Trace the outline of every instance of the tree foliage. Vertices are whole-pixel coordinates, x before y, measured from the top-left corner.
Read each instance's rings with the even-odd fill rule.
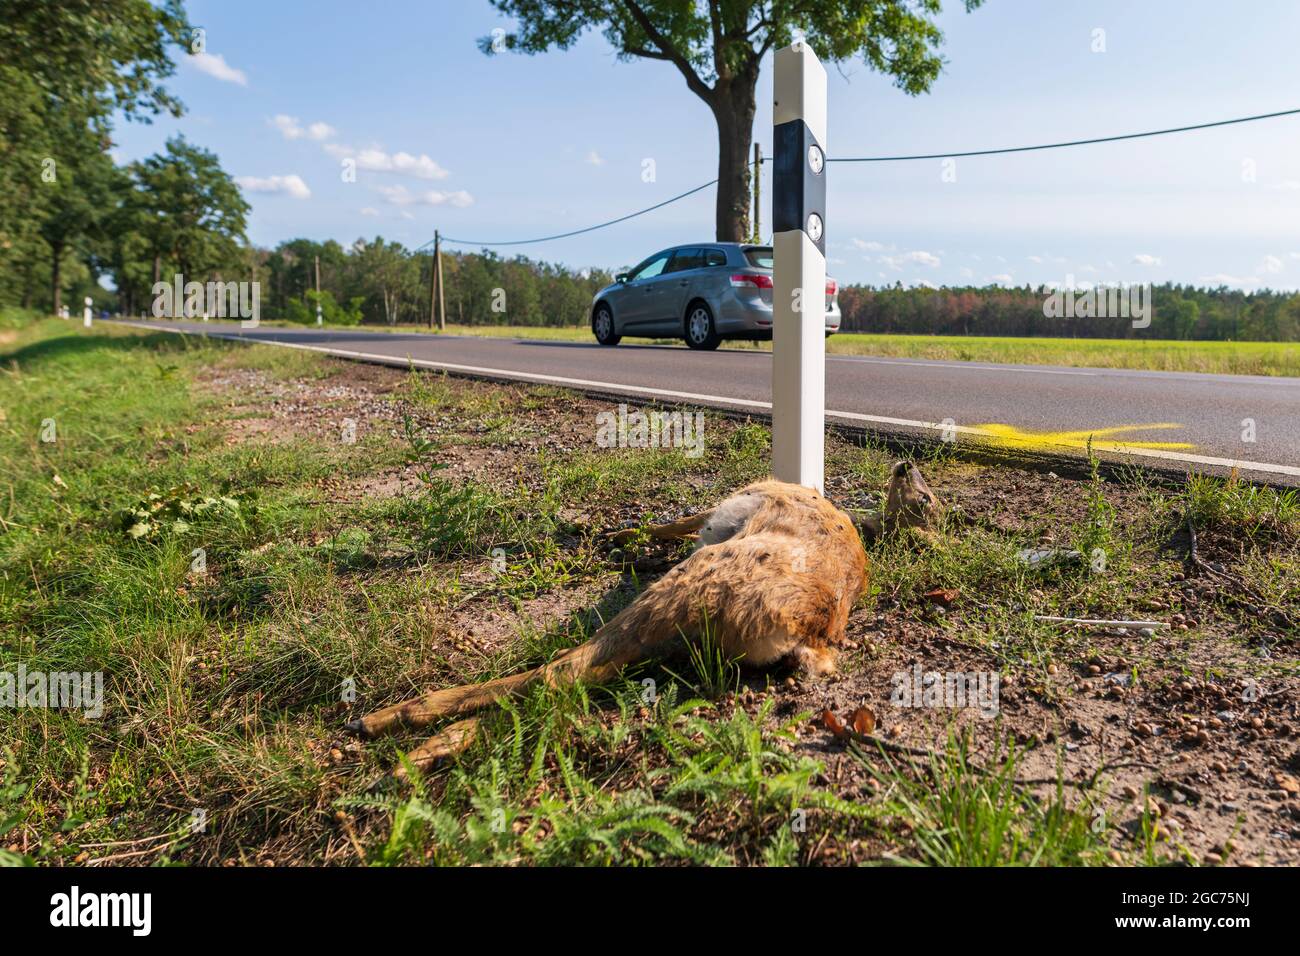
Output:
[[[944,38],[935,21],[942,8],[942,0],[491,0],[496,9],[518,21],[515,31],[482,38],[481,48],[490,55],[503,49],[531,54],[570,47],[588,30],[600,31],[621,60],[650,59],[671,63],[690,90],[710,107],[718,129],[719,147],[716,237],[719,241],[738,241],[748,237],[749,156],[760,62],[769,51],[786,46],[802,36],[821,58],[837,63],[860,57],[872,69],[891,76],[898,87],[913,96],[927,91],[941,72],[944,61],[937,51]],[[967,11],[978,7],[983,0],[964,0]]]
[[[49,291],[45,305],[56,305],[65,282],[75,275],[79,282],[91,274],[86,264],[103,253],[104,230],[113,217],[112,194],[121,181],[108,157],[112,116],[117,110],[128,119],[147,121],[159,112],[180,115],[182,107],[161,82],[175,71],[169,48],[189,40],[190,28],[179,0],[0,0],[0,143],[0,301],[33,305]]]

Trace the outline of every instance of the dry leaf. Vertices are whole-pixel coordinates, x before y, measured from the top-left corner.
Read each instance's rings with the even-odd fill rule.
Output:
[[[951,607],[958,597],[960,592],[956,589],[950,589],[936,588],[929,591],[924,594],[925,599],[946,608]]]
[[[837,737],[844,737],[848,731],[843,723],[831,710],[827,709],[822,712],[821,718],[821,722],[823,726]]]
[[[862,706],[855,709],[850,718],[850,723],[854,731],[860,735],[869,736],[873,734],[876,726],[876,716],[870,708]]]

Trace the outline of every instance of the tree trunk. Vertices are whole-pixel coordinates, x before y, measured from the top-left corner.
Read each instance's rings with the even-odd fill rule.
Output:
[[[719,80],[710,104],[717,124],[719,144],[718,180],[716,206],[716,242],[743,242],[749,239],[750,168],[749,163],[755,112],[757,68],[724,81]]]
[[[60,314],[62,302],[61,293],[61,283],[62,279],[61,260],[64,247],[62,243],[51,244],[53,254],[52,259],[51,287],[53,308],[54,315]]]

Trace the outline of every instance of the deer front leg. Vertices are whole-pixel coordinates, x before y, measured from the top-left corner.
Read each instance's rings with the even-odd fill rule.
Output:
[[[438,761],[465,752],[477,738],[479,730],[479,718],[472,717],[453,723],[406,754],[407,760],[415,769],[423,771]],[[400,779],[407,776],[406,764],[400,764],[393,772],[393,776]]]
[[[712,514],[712,510],[661,525],[647,527],[645,531],[650,537],[659,540],[679,540],[698,532],[708,521]],[[642,529],[631,528],[613,532],[608,536],[614,544],[623,545],[629,543],[640,533]]]

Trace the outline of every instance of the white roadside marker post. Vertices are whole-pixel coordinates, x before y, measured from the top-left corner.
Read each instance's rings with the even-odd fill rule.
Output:
[[[773,285],[773,476],[779,480],[824,490],[825,345],[825,237],[827,82],[825,70],[804,40],[775,53],[773,191],[774,268]]]
[[[92,311],[93,299],[87,295],[84,300],[83,325],[86,329],[92,327]]]

